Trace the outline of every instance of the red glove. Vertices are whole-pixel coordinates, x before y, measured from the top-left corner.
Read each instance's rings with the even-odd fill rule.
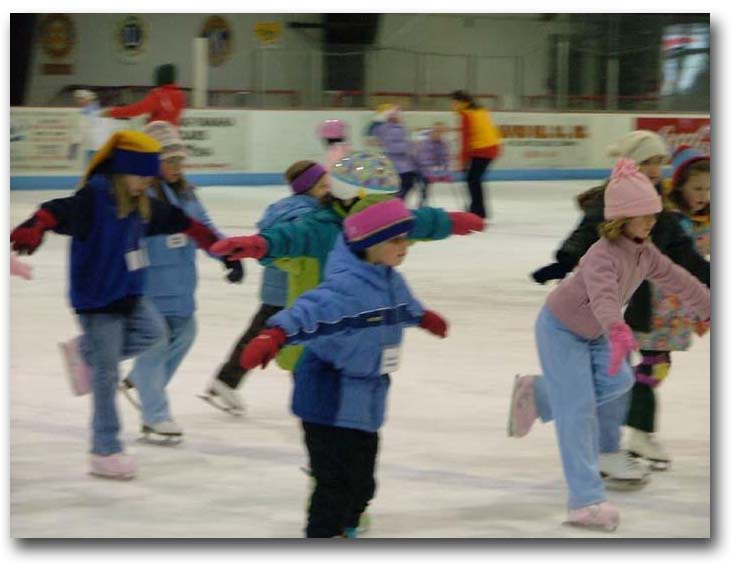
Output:
[[[10,235],[11,249],[21,254],[32,254],[39,247],[42,242],[45,231],[49,229],[53,229],[57,224],[57,220],[52,213],[43,209],[39,209],[32,217],[15,228]]]
[[[195,219],[189,219],[189,227],[183,231],[184,233],[192,238],[201,249],[208,250],[219,238],[207,227]]]
[[[448,325],[444,318],[435,312],[428,310],[426,310],[418,326],[441,338],[446,338]]]
[[[259,235],[232,237],[217,242],[212,246],[210,251],[215,254],[221,256],[227,256],[229,260],[236,260],[246,258],[260,259],[266,256],[269,249],[266,239]]]
[[[242,352],[240,358],[240,363],[242,367],[248,370],[260,365],[265,368],[269,362],[275,357],[286,341],[286,335],[284,331],[277,327],[263,330],[252,340],[247,345]]]
[[[476,231],[481,231],[485,229],[485,222],[481,217],[469,212],[448,212],[448,216],[452,224],[452,234],[459,235],[466,235]]]
[[[639,346],[633,335],[631,330],[628,325],[622,322],[618,322],[612,326],[609,339],[611,355],[608,373],[611,376],[617,374],[622,364],[632,350],[637,350]]]

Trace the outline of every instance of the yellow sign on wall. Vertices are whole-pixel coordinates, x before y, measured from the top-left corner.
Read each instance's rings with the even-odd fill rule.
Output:
[[[259,22],[255,24],[254,31],[255,35],[260,42],[264,44],[274,44],[280,42],[282,31],[282,26],[281,22],[275,22]]]

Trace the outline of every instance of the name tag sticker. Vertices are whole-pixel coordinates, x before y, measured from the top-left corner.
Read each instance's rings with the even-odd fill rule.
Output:
[[[382,359],[380,372],[383,374],[391,373],[397,370],[399,366],[401,347],[397,346],[395,347],[388,347],[383,349],[382,354]]]
[[[188,242],[187,236],[182,233],[175,233],[177,234],[168,235],[166,239],[167,248],[171,249],[180,248],[186,246]]]

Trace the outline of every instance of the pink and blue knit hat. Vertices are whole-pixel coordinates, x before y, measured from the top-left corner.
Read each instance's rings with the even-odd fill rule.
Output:
[[[403,234],[411,232],[414,227],[414,216],[399,199],[394,199],[380,202],[346,218],[344,222],[344,231],[347,243],[353,251],[360,251]]]
[[[675,186],[684,170],[688,168],[692,164],[701,161],[710,161],[710,156],[701,150],[687,145],[680,145],[674,152],[671,159],[672,171],[672,184]]]

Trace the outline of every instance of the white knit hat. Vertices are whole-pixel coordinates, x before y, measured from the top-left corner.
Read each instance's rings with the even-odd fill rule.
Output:
[[[636,130],[627,134],[616,144],[612,145],[607,148],[608,155],[612,157],[622,157],[632,159],[637,165],[655,156],[660,156],[664,157],[664,163],[669,161],[669,156],[667,147],[663,139],[655,132],[644,130]]]
[[[162,148],[159,159],[164,160],[172,158],[186,158],[186,147],[182,139],[176,126],[168,122],[162,121],[155,121],[146,125],[143,130],[147,134],[159,142]]]

